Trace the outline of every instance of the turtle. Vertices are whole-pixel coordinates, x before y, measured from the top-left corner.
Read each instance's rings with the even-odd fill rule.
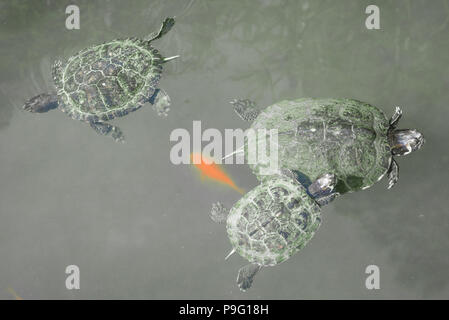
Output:
[[[179,57],[178,55],[165,58],[152,46],[153,42],[167,33],[173,26],[175,22],[174,18],[167,17],[163,22],[158,32],[154,32],[143,39],[133,38],[117,39],[87,48],[68,58],[66,62],[57,59],[52,66],[52,75],[54,83],[57,89],[55,93],[42,93],[30,99],[24,104],[23,109],[35,113],[43,113],[57,108],[76,120],[86,122],[100,135],[110,135],[116,142],[124,142],[124,136],[119,127],[112,125],[108,121],[125,115],[140,108],[144,103],[149,102],[160,116],[166,116],[169,110],[170,98],[163,89],[158,88],[158,84],[162,71],[162,65],[167,62]]]
[[[336,191],[341,194],[366,189],[387,175],[388,179],[388,189],[392,188],[399,180],[399,167],[394,156],[403,156],[421,148],[425,141],[423,135],[415,129],[397,129],[398,123],[402,116],[402,108],[396,107],[393,115],[389,120],[382,110],[370,104],[352,99],[333,99],[301,98],[301,99],[281,101],[261,110],[252,101],[245,99],[235,99],[231,101],[235,112],[245,121],[252,121],[251,128],[255,130],[262,129],[278,129],[278,157],[280,169],[289,169],[297,175],[299,181],[307,188],[311,183],[324,173],[334,173],[337,179]],[[261,170],[266,164],[256,161],[248,165],[260,181],[270,177],[266,174],[262,174]],[[244,146],[233,153],[246,152]],[[255,143],[259,143],[264,139],[259,139]]]
[[[227,233],[233,249],[224,259],[227,259],[236,252],[250,262],[238,270],[237,283],[241,291],[245,291],[251,287],[255,276],[263,267],[272,266],[282,263],[303,248],[311,239],[321,224],[321,207],[331,202],[338,194],[335,190],[337,180],[335,175],[331,173],[323,174],[306,188],[298,181],[296,176],[292,171],[283,169],[280,174],[273,175],[266,179],[246,194],[229,210],[221,202],[213,203],[210,215],[213,221],[226,224]]]

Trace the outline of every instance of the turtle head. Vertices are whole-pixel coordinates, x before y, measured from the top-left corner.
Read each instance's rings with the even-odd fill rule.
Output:
[[[400,129],[396,130],[393,130],[390,136],[390,143],[391,151],[394,156],[401,156],[406,155],[421,148],[425,141],[423,135],[415,129]]]
[[[24,104],[23,109],[30,112],[35,113],[42,113],[54,109],[58,106],[57,96],[52,94],[43,93],[36,96],[30,99]]]

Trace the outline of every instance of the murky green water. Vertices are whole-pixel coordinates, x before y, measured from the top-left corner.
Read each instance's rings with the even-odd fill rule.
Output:
[[[0,299],[10,299],[9,286],[25,299],[136,298],[158,299],[187,298],[261,298],[265,299],[346,298],[376,299],[381,298],[447,298],[449,294],[449,214],[447,205],[449,172],[448,116],[449,86],[449,1],[400,0],[394,1],[246,1],[242,0],[144,1],[2,1],[0,8]],[[246,262],[236,255],[224,262],[230,245],[223,225],[215,225],[208,217],[211,203],[219,200],[230,206],[241,196],[233,190],[220,185],[202,183],[193,169],[187,166],[175,166],[169,161],[170,133],[175,128],[192,129],[192,120],[201,120],[204,128],[245,128],[249,126],[234,114],[228,101],[236,97],[249,97],[264,107],[279,100],[309,96],[316,97],[348,97],[370,102],[391,114],[395,105],[403,107],[402,127],[416,127],[424,133],[427,143],[419,152],[399,159],[401,177],[397,186],[388,192],[384,180],[368,190],[342,197],[323,209],[323,225],[305,250],[279,266],[265,269],[256,278],[253,289],[241,294],[235,284],[236,272]],[[55,59],[69,56],[88,46],[116,38],[134,36],[141,37],[157,29],[165,16],[177,16],[177,25],[155,45],[166,56],[180,54],[181,58],[166,65],[161,85],[172,97],[172,109],[167,119],[159,118],[149,106],[116,121],[126,134],[127,143],[122,145],[97,135],[87,126],[57,111],[33,115],[20,110],[25,100],[36,94],[53,90],[50,67]],[[225,167],[239,186],[249,190],[258,183],[245,165]],[[80,267],[82,289],[68,291],[65,286],[65,267],[71,263]],[[81,29],[69,31],[65,27],[65,9],[68,4],[77,4],[81,12]],[[366,290],[364,269],[371,264],[380,266],[380,290]],[[370,3],[380,6],[381,30],[367,30],[365,9]]]

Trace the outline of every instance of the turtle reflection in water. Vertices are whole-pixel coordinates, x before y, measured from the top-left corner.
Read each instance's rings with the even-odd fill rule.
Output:
[[[230,254],[237,252],[251,263],[239,269],[237,283],[242,291],[251,287],[254,277],[262,267],[276,265],[286,260],[305,246],[317,230],[321,222],[320,209],[341,194],[368,188],[387,174],[390,188],[398,181],[398,166],[393,156],[405,155],[420,148],[425,143],[422,134],[415,130],[396,128],[402,113],[398,107],[389,121],[380,109],[365,103],[348,99],[301,99],[293,101],[284,101],[273,105],[260,112],[250,100],[233,100],[234,109],[241,118],[247,121],[253,121],[251,129],[278,129],[279,173],[271,175],[262,175],[263,162],[249,165],[261,183],[239,200],[229,212],[221,203],[214,204],[211,213],[212,219],[217,222],[226,222],[228,236],[233,248]]]
[[[169,109],[170,101],[168,96],[158,85],[162,70],[162,64],[178,57],[163,58],[156,49],[152,47],[152,42],[160,38],[172,28],[175,22],[173,18],[166,18],[159,31],[151,34],[144,40],[135,38],[119,39],[84,49],[64,62],[56,61],[52,68],[53,81],[58,91],[54,94],[43,93],[28,100],[23,107],[26,111],[41,113],[57,108],[68,114],[71,118],[89,123],[96,132],[103,135],[111,135],[115,141],[124,141],[124,136],[121,130],[116,126],[109,124],[108,121],[125,115],[140,108],[144,103],[148,102],[152,104],[158,115],[166,116]]]

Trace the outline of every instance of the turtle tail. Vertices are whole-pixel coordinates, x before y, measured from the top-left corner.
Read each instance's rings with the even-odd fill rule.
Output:
[[[180,57],[180,55],[175,55],[175,56],[164,58],[162,59],[162,63],[165,63]]]

